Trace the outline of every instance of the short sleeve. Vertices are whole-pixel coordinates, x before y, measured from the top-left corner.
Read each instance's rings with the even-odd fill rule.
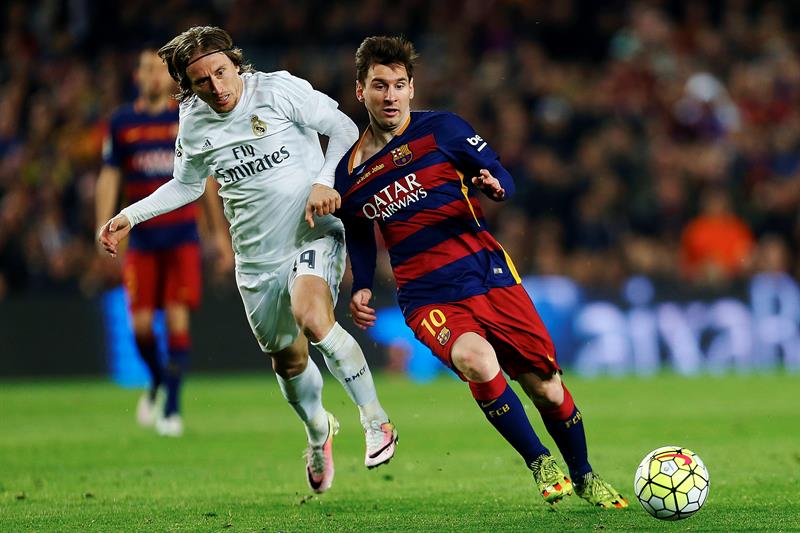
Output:
[[[105,136],[103,140],[102,155],[103,164],[106,165],[119,168],[121,165],[121,156],[119,153],[118,145],[116,140],[117,122],[116,116],[112,116],[107,129]]]

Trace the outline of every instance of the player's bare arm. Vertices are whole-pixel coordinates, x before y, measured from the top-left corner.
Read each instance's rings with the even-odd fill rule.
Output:
[[[103,221],[108,221],[113,215],[117,207],[119,191],[121,182],[121,172],[118,168],[108,165],[104,165],[99,174],[96,186],[95,195],[95,223],[99,224]]]
[[[370,289],[365,289],[357,290],[352,296],[351,301],[349,306],[353,320],[357,327],[364,330],[375,325],[376,317],[375,309],[369,306],[369,302],[372,297],[372,293]]]
[[[506,192],[499,180],[492,175],[488,169],[481,169],[479,175],[472,178],[472,183],[480,189],[489,197],[498,201],[504,199]]]
[[[214,250],[214,267],[216,275],[223,275],[233,270],[235,264],[228,223],[225,218],[221,202],[218,194],[219,186],[213,176],[208,176],[206,188],[202,198],[204,209],[208,222],[208,230]]]
[[[113,257],[116,257],[118,245],[129,233],[132,227],[127,217],[123,214],[118,214],[103,225],[100,229],[98,235],[98,240],[103,249]]]
[[[333,213],[341,207],[341,198],[338,192],[332,188],[323,184],[315,183],[312,188],[308,198],[305,210],[305,219],[311,228],[315,227],[314,220],[314,215],[318,216],[322,216]]]

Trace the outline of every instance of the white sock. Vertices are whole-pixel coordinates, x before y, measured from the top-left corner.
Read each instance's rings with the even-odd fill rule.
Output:
[[[326,364],[330,371],[343,386],[354,403],[358,406],[362,425],[366,426],[376,420],[382,423],[388,421],[388,417],[379,402],[371,373],[360,347],[353,337],[343,328],[337,322],[326,336],[318,343],[311,343],[323,354]]]
[[[285,379],[276,374],[279,385],[284,397],[293,408],[304,423],[309,442],[314,445],[320,445],[324,443],[328,434],[328,421],[327,414],[322,404],[321,399],[323,381],[320,371],[312,359],[308,358],[307,368],[301,373],[289,379]]]

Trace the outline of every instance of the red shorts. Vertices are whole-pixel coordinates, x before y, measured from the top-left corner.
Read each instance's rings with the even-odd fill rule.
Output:
[[[465,377],[452,365],[451,352],[453,344],[464,333],[473,332],[486,339],[494,349],[501,367],[513,380],[521,373],[532,372],[542,375],[551,375],[561,370],[557,362],[554,345],[529,296],[521,284],[508,287],[490,289],[487,293],[451,303],[426,305],[413,311],[406,321],[414,332],[417,339],[427,346],[439,359],[466,381]]]
[[[189,243],[173,248],[156,251],[148,251],[130,250],[126,253],[123,274],[124,283],[128,294],[131,310],[150,309],[162,309],[168,304],[183,304],[194,310],[199,304],[201,292],[201,266],[200,249],[198,243]]]

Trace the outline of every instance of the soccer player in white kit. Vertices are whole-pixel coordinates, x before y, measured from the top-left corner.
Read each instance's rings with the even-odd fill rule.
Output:
[[[308,440],[306,472],[309,485],[316,493],[329,489],[333,479],[332,437],[338,432],[338,421],[321,405],[322,376],[308,353],[308,340],[320,350],[329,369],[358,406],[366,437],[365,465],[370,468],[387,463],[395,453],[397,433],[378,400],[370,371],[358,342],[335,321],[333,310],[345,264],[344,230],[341,222],[330,214],[340,206],[340,197],[332,188],[335,168],[340,158],[357,139],[357,128],[332,99],[312,88],[309,83],[284,71],[269,73],[253,71],[226,31],[215,27],[193,27],[174,38],[158,51],[180,88],[180,124],[175,150],[174,178],[146,198],[127,207],[100,228],[98,239],[112,256],[133,225],[191,202],[202,196],[208,174],[217,179],[231,233],[236,262],[237,283],[252,330],[263,351],[269,354],[283,394],[305,425]],[[325,156],[321,148],[317,133],[330,137]]]

